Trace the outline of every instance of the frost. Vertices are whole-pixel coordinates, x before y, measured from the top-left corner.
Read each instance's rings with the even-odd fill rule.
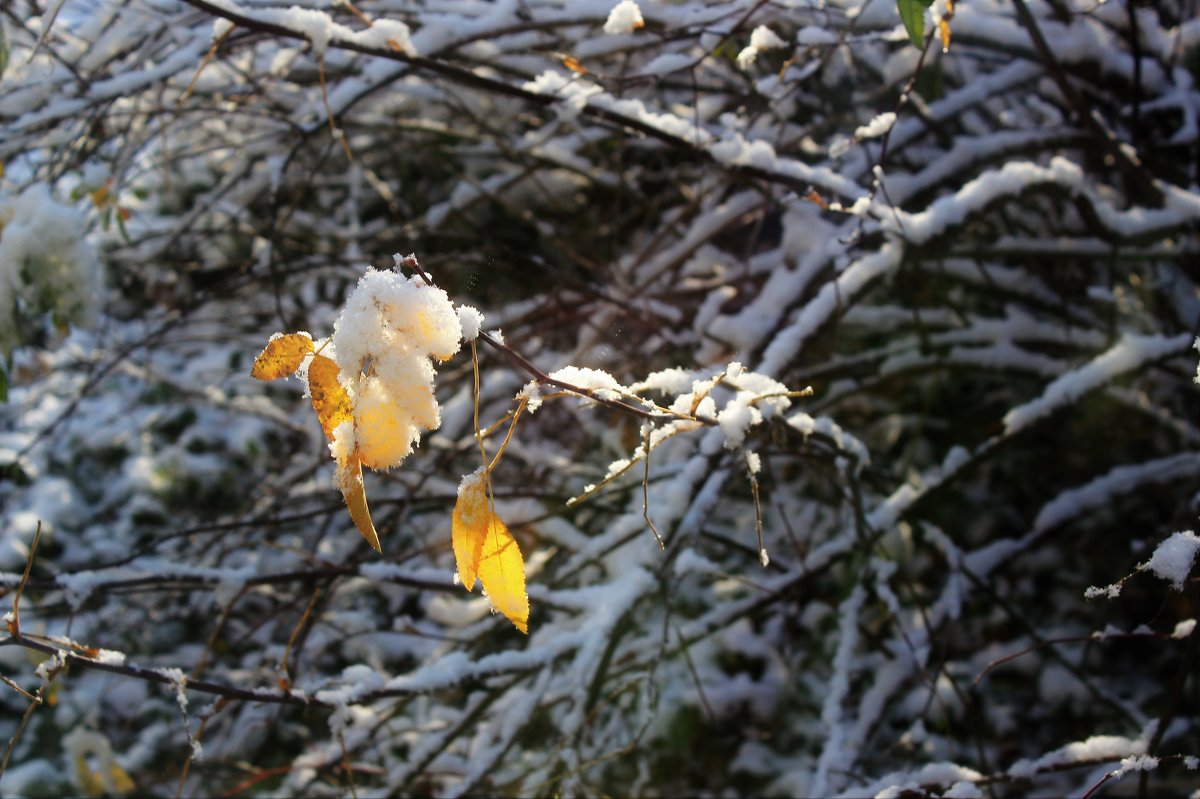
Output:
[[[1123,758],[1120,762],[1120,766],[1109,774],[1114,778],[1120,779],[1130,772],[1139,771],[1150,771],[1155,769],[1159,766],[1160,762],[1159,758],[1149,755],[1142,754],[1138,755],[1133,755]]]
[[[1141,566],[1162,579],[1170,582],[1176,591],[1182,591],[1200,548],[1200,538],[1191,530],[1173,533],[1157,546],[1149,561]]]
[[[1084,595],[1086,599],[1094,599],[1102,597],[1109,599],[1115,599],[1119,597],[1122,587],[1120,583],[1114,583],[1104,587],[1090,586],[1085,589]]]
[[[536,380],[532,380],[523,386],[520,392],[516,395],[517,399],[524,399],[527,403],[526,407],[529,413],[534,413],[541,407],[543,400],[540,383]]]
[[[636,29],[644,27],[644,20],[640,8],[634,0],[622,0],[612,8],[603,26],[604,33],[612,35],[632,33]]]

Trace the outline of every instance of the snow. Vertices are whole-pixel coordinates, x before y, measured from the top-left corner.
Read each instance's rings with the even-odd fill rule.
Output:
[[[619,382],[609,373],[603,370],[589,367],[567,366],[554,371],[548,376],[553,380],[595,392],[597,396],[606,399],[615,400],[620,398],[623,388]]]
[[[886,112],[878,115],[865,125],[858,127],[854,133],[854,138],[861,140],[876,138],[890,130],[895,123],[897,115],[893,112]]]
[[[366,47],[393,50],[409,56],[414,56],[418,55],[410,37],[410,30],[407,24],[397,20],[383,19],[375,19],[369,27],[352,35],[349,40]]]
[[[51,313],[69,323],[87,325],[93,320],[105,298],[104,269],[88,238],[85,217],[78,209],[54,199],[47,183],[34,183],[15,197],[0,191],[0,309],[0,353],[8,354],[28,334],[18,326],[18,317],[8,310],[21,305],[33,317]],[[33,325],[33,320],[21,321]]]
[[[366,466],[379,469],[394,467],[404,460],[419,442],[421,432],[436,429],[441,424],[440,409],[434,396],[434,368],[430,359],[447,360],[457,352],[464,334],[457,313],[444,290],[425,284],[418,275],[406,279],[396,273],[368,269],[348,298],[334,325],[332,348],[339,370],[338,378],[353,403],[354,423],[344,422],[335,429],[330,449],[339,462],[356,448]]]
[[[1197,620],[1192,618],[1181,621],[1177,623],[1170,636],[1173,639],[1181,640],[1190,636],[1196,628]]]
[[[635,30],[644,26],[644,20],[639,5],[633,0],[622,0],[610,10],[603,27],[604,32],[609,35],[626,34],[631,33]]]
[[[1175,591],[1182,591],[1200,549],[1200,538],[1191,529],[1173,534],[1157,546],[1149,561],[1140,567],[1171,583]]]
[[[641,68],[640,73],[647,76],[665,75],[685,69],[689,69],[695,66],[697,62],[697,57],[683,53],[664,53],[658,56]]]
[[[1120,779],[1131,772],[1142,771],[1151,771],[1155,769],[1159,766],[1160,762],[1159,758],[1149,755],[1141,754],[1139,755],[1131,755],[1122,759],[1119,768],[1109,773],[1113,778]]]
[[[660,743],[699,712],[743,735],[713,793],[975,796],[1027,769],[1030,795],[1083,794],[1110,769],[1145,767],[1146,741],[1113,722],[1158,714],[1194,613],[1158,614],[1120,592],[1132,563],[1185,588],[1195,557],[1153,548],[1168,533],[1137,518],[1195,510],[1200,426],[1193,413],[1200,304],[1195,281],[1197,193],[1171,155],[1196,136],[1196,79],[1179,59],[1200,44],[1200,25],[1113,0],[1058,19],[1047,4],[1029,6],[1123,147],[1135,109],[1118,89],[1134,84],[1133,40],[1140,43],[1139,141],[1165,202],[1143,202],[1113,166],[1080,156],[1080,128],[1005,2],[962,3],[939,91],[890,108],[921,57],[896,26],[894,4],[459,0],[362,5],[372,24],[338,0],[215,0],[228,12],[294,28],[300,39],[253,32],[173,0],[69,3],[37,55],[31,52],[44,18],[13,27],[0,125],[1,205],[50,203],[0,234],[31,252],[70,238],[106,266],[67,331],[56,308],[0,296],[0,326],[23,338],[6,361],[10,399],[0,405],[0,585],[16,585],[39,520],[46,534],[20,620],[30,632],[78,640],[108,662],[142,662],[257,692],[265,701],[215,704],[188,688],[215,763],[253,760],[264,739],[287,771],[278,793],[313,794],[349,752],[362,795],[474,795],[497,785],[584,796],[615,783],[632,796],[677,791],[685,779],[662,767]],[[478,467],[472,371],[459,347],[497,324],[535,368],[655,415],[662,406],[696,418],[643,418],[585,400],[539,404],[560,392],[491,350],[481,360],[479,415],[485,427],[527,407],[494,477],[497,502],[529,553],[530,637],[500,635],[483,601],[453,587],[449,514],[460,475]],[[57,682],[59,706],[33,715],[4,784],[15,795],[63,788],[20,780],[54,758],[71,729],[102,729],[146,792],[178,791],[150,767],[185,741],[171,692],[119,675],[83,670]],[[385,560],[367,554],[327,482],[333,471],[301,379],[259,385],[245,373],[269,332],[312,329],[356,405],[328,442],[336,460],[407,466],[368,478],[376,520],[394,547]],[[1048,612],[1028,622],[1049,641],[1105,626],[1148,638],[1142,669],[1060,645],[1081,676],[1069,677],[991,594]],[[437,266],[441,293],[397,273],[364,276],[361,264],[410,240]],[[285,651],[300,695],[333,702],[328,727],[271,703]],[[946,734],[972,717],[955,689],[1013,652],[1011,679],[978,681],[981,740]],[[1071,454],[1023,461],[1037,429],[1064,420],[1083,432]],[[112,180],[111,198],[132,210],[125,238],[86,193]],[[1027,695],[1071,711],[1073,726],[1031,723]],[[33,664],[11,646],[0,657],[15,683],[37,685]],[[221,775],[194,767],[182,793],[211,794]],[[86,259],[70,256],[62,297],[85,285]],[[1161,735],[1163,765],[1180,757],[1178,723]],[[1098,535],[1145,546],[1092,551],[1075,545]],[[603,493],[565,508],[564,499],[609,477]],[[660,551],[643,518],[643,503],[667,545]],[[261,738],[275,724],[293,725],[298,736]],[[0,713],[0,735],[12,736],[19,715]],[[758,522],[771,568],[756,564]],[[330,134],[329,114],[344,133],[348,155]],[[542,726],[570,743],[546,748]],[[754,733],[786,726],[788,741]],[[1152,773],[1151,792],[1176,775]]]
[[[752,31],[749,44],[739,52],[736,58],[737,66],[743,70],[749,68],[756,59],[759,52],[765,50],[784,48],[787,43],[768,26],[759,25]]]
[[[1047,385],[1040,397],[1010,410],[1004,417],[1005,434],[1010,435],[1057,409],[1073,402],[1081,396],[1124,373],[1142,368],[1147,362],[1158,360],[1183,351],[1188,345],[1189,335],[1165,336],[1158,334],[1143,335],[1128,333],[1109,349],[1083,366],[1062,375]]]
[[[1008,768],[1007,773],[1010,777],[1017,779],[1029,779],[1046,770],[1092,761],[1115,760],[1145,753],[1146,741],[1142,739],[1134,739],[1113,735],[1096,735],[1082,741],[1074,742],[1034,759],[1021,759]]]
[[[474,341],[477,337],[482,328],[484,316],[481,312],[473,307],[465,305],[459,305],[457,308],[457,313],[460,325],[462,329],[462,339],[465,341]]]

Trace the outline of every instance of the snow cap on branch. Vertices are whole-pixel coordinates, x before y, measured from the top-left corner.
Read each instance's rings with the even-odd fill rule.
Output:
[[[621,0],[610,12],[603,29],[605,33],[610,35],[631,33],[635,30],[644,27],[644,20],[639,6],[632,0]]]

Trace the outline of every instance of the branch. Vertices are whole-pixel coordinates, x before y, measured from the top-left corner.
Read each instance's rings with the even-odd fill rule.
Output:
[[[834,186],[821,184],[818,176],[805,180],[753,165],[723,163],[715,158],[708,149],[642,121],[612,110],[587,104],[580,111],[581,115],[640,133],[737,175],[785,186],[803,195],[817,184],[827,193],[845,198],[845,193]],[[371,47],[334,35],[330,37],[327,46],[406,64],[418,71],[439,76],[459,85],[520,100],[541,108],[549,107],[560,101],[557,96],[540,94],[502,81],[486,77],[469,69],[431,58],[382,48]],[[187,4],[210,15],[223,18],[247,29],[278,37],[310,41],[306,34],[278,24],[265,21],[217,6],[208,0],[182,0]]]
[[[1044,65],[1083,126],[1098,142],[1129,182],[1133,194],[1140,195],[1141,200],[1155,207],[1162,207],[1164,198],[1162,192],[1141,166],[1126,153],[1112,135],[1096,118],[1086,99],[1077,91],[1054,56],[1034,17],[1023,0],[1013,0],[1019,22],[1029,33],[1033,44]]]
[[[0,641],[0,647],[16,646],[59,658],[67,665],[117,674],[163,685],[179,686],[178,680],[161,670],[100,660],[19,634]],[[252,690],[201,680],[187,679],[184,688],[237,700],[302,706],[335,707],[331,703],[302,694],[263,689]]]

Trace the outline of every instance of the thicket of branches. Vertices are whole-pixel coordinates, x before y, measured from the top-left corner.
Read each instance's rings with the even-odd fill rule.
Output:
[[[1200,322],[1200,20],[1196,0],[967,0],[933,4],[922,48],[912,45],[891,1],[640,1],[641,27],[625,26],[613,0],[305,0],[288,11],[261,0],[14,0],[0,8],[7,60],[0,89],[0,333],[8,398],[0,410],[0,593],[17,607],[0,636],[0,744],[11,740],[0,793],[377,794],[1011,796],[1109,790],[1184,796],[1197,784],[1196,581],[1174,585],[1139,567],[1170,534],[1195,527],[1200,504],[1200,412],[1193,345]],[[532,371],[496,349],[480,348],[479,425],[504,420],[524,384],[566,366],[605,370],[626,390],[704,417],[694,429],[553,393],[521,421],[493,477],[497,507],[525,551],[532,613],[527,638],[454,583],[449,521],[459,477],[480,467],[471,360],[461,355],[439,367],[443,423],[399,469],[366,478],[384,555],[362,542],[332,485],[333,465],[300,383],[257,384],[249,364],[275,330],[325,335],[367,263],[387,269],[395,253],[413,253],[453,299],[477,306]],[[762,420],[735,433],[740,369],[813,394],[757,402]]]

